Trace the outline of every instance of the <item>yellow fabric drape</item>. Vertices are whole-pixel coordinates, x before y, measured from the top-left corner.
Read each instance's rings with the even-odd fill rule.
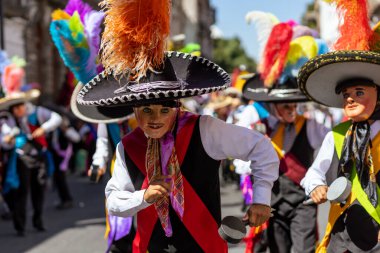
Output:
[[[283,152],[283,143],[285,130],[286,124],[284,123],[280,123],[276,131],[271,139],[272,144],[274,148],[278,155],[279,159],[281,159],[283,158],[285,154]],[[303,116],[298,115],[296,118],[295,123],[294,122],[295,126],[296,135],[297,137],[302,128],[306,120]]]

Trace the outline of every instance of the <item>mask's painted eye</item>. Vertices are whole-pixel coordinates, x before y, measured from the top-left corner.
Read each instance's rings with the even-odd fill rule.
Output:
[[[144,113],[150,113],[153,111],[148,107],[144,107],[143,110]]]
[[[343,98],[346,99],[350,96],[349,95],[348,93],[343,93]]]
[[[356,94],[358,97],[363,96],[365,94],[364,91],[357,91]]]
[[[161,111],[161,113],[165,113],[163,114],[169,113],[169,108],[162,108]]]

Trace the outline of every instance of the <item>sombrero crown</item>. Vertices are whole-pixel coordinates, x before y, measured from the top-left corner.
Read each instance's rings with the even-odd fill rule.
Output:
[[[260,63],[258,69],[259,73],[247,81],[243,89],[243,94],[246,98],[266,102],[298,102],[307,101],[308,99],[299,89],[296,81],[296,77],[301,66],[309,59],[319,54],[327,52],[327,46],[325,42],[320,39],[318,33],[314,30],[308,27],[300,25],[293,21],[284,22],[280,23],[277,18],[271,14],[257,11],[254,11],[247,14],[247,20],[254,22],[259,33],[259,40],[262,53]]]
[[[356,80],[362,80],[363,84],[372,83],[380,85],[380,22],[371,30],[368,15],[368,8],[366,0],[333,0],[329,2],[336,3],[339,19],[339,28],[340,36],[332,47],[335,51],[315,57],[306,63],[299,72],[298,83],[301,90],[311,99],[322,104],[333,107],[342,107],[343,103],[343,97],[339,94],[339,85]]]

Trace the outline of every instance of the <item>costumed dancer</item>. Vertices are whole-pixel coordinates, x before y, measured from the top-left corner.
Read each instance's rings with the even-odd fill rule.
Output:
[[[317,240],[317,205],[304,205],[305,195],[304,190],[299,184],[312,163],[315,153],[319,148],[328,130],[321,124],[297,114],[297,103],[309,101],[307,97],[298,89],[295,75],[304,62],[315,56],[322,50],[327,48],[324,43],[311,35],[317,36],[316,32],[307,27],[300,26],[291,21],[279,23],[275,21],[267,38],[259,68],[260,73],[245,82],[242,94],[247,98],[255,101],[268,103],[270,116],[261,121],[266,127],[266,134],[270,137],[280,160],[280,175],[272,190],[272,206],[275,210],[274,215],[269,221],[267,232],[267,245],[272,253],[280,252],[285,253],[314,253]],[[259,12],[248,13],[252,19],[258,18],[263,19],[266,15],[269,20],[273,20],[270,14]],[[257,243],[255,252],[266,252],[259,247],[265,248],[265,240]]]
[[[334,52],[315,57],[305,64],[299,74],[299,86],[304,93],[316,102],[331,107],[343,108],[349,120],[334,127],[332,131],[328,133],[324,140],[319,153],[302,182],[306,192],[317,204],[325,202],[327,190],[332,181],[339,177],[346,178],[352,185],[350,194],[344,203],[331,203],[325,235],[316,252],[321,253],[339,253],[350,252],[354,253],[373,252],[380,252],[379,237],[380,212],[379,199],[380,139],[380,107],[379,96],[380,74],[380,36],[379,23],[371,30],[368,18],[367,2],[363,0],[345,1],[331,1],[336,4],[340,20],[339,28],[340,36],[333,46]]]
[[[19,60],[18,62],[10,64],[5,68],[2,81],[3,86],[6,96],[0,100],[0,110],[9,110],[14,119],[7,122],[7,126],[2,126],[3,145],[7,148],[12,148],[12,152],[9,157],[3,191],[7,194],[7,198],[11,200],[10,205],[13,217],[14,226],[19,236],[24,236],[25,230],[27,199],[28,192],[31,191],[32,205],[34,210],[33,219],[33,226],[39,231],[44,231],[45,229],[42,218],[43,207],[46,184],[47,177],[52,175],[54,170],[54,166],[51,154],[48,149],[48,143],[45,135],[55,130],[61,124],[62,118],[57,114],[43,107],[33,105],[27,102],[38,97],[40,92],[34,89],[24,92],[20,92],[25,72],[22,67],[25,63]]]
[[[53,20],[50,27],[52,38],[60,54],[66,65],[72,71],[79,82],[74,89],[74,95],[90,80],[102,69],[101,65],[97,62],[100,39],[100,26],[104,16],[103,12],[94,11],[90,6],[81,1],[71,0],[64,10],[55,10],[52,15]],[[71,101],[71,109],[81,120],[91,123],[98,123],[97,133],[96,148],[93,157],[92,165],[88,173],[90,177],[94,176],[96,182],[106,171],[106,167],[110,168],[110,173],[112,173],[112,168],[109,162],[114,157],[110,151],[116,149],[116,145],[129,130],[132,125],[127,126],[128,122],[126,118],[118,119],[114,119],[100,108],[84,106],[76,104],[75,99]],[[113,216],[107,214],[107,221],[106,238],[108,238],[108,243],[107,252],[131,252],[132,242],[134,237],[133,218],[131,217],[125,218]],[[102,116],[95,120],[86,116],[83,110],[87,113],[95,111]],[[130,109],[124,112],[126,116],[134,112]],[[97,168],[96,176],[93,168]]]
[[[57,107],[52,108],[52,110],[60,114],[63,118],[62,123],[52,134],[50,144],[54,159],[55,166],[54,177],[54,183],[57,190],[59,196],[60,202],[56,207],[58,209],[65,209],[73,207],[73,198],[70,191],[66,178],[66,173],[69,168],[71,159],[72,159],[74,152],[74,143],[80,143],[81,137],[77,130],[72,126],[69,118],[74,116],[73,114],[72,116],[63,108]]]
[[[112,177],[106,186],[107,208],[110,214],[125,217],[130,217],[137,213],[137,231],[133,245],[133,252],[189,251],[194,252],[227,252],[227,245],[217,233],[221,220],[221,213],[218,171],[220,160],[231,157],[247,160],[251,160],[253,173],[255,177],[253,204],[248,211],[247,218],[251,226],[261,224],[269,218],[271,210],[269,205],[272,183],[278,176],[278,159],[268,139],[260,134],[238,126],[230,125],[209,116],[200,116],[180,111],[178,99],[185,97],[194,96],[224,89],[229,85],[229,76],[224,70],[207,59],[177,52],[164,53],[165,41],[169,34],[170,1],[156,0],[123,1],[112,0],[102,2],[106,8],[105,29],[102,40],[103,50],[102,62],[105,70],[89,82],[77,93],[77,104],[100,109],[121,117],[125,115],[127,107],[133,108],[139,127],[122,139],[117,148],[115,165]],[[104,116],[94,111],[83,111],[87,117],[97,118]]]

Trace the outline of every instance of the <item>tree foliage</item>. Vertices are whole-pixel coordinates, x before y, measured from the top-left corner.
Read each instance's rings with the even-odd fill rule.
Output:
[[[256,69],[256,64],[254,60],[248,56],[242,46],[239,38],[233,38],[229,39],[213,39],[213,59],[215,63],[216,63],[228,72],[231,73],[233,69],[238,67],[244,64],[249,72],[254,72]]]

